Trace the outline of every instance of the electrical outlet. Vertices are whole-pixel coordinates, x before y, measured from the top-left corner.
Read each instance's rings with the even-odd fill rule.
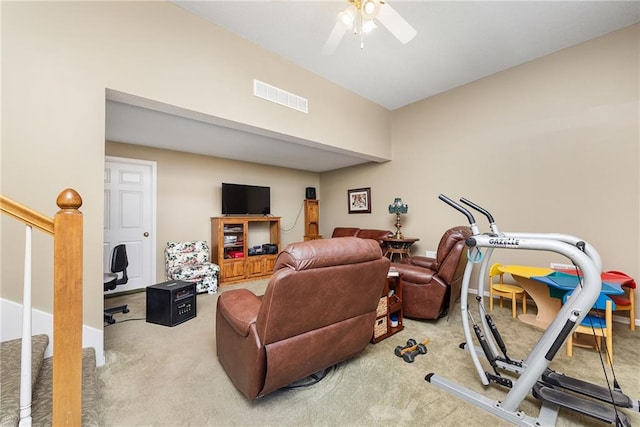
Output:
[[[426,256],[427,257],[432,258],[436,258],[437,253],[435,252],[437,251],[431,251],[427,250],[425,254]]]

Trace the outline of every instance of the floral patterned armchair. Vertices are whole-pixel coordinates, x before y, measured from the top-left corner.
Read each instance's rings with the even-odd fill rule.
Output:
[[[167,280],[182,280],[196,283],[196,291],[199,293],[207,292],[211,295],[217,291],[218,275],[220,269],[218,265],[210,262],[209,253],[209,247],[205,241],[191,241],[187,242],[168,242],[165,251],[165,263]]]

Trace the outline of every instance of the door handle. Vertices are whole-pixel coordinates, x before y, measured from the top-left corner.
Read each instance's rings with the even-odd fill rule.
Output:
[[[144,232],[143,236],[145,237],[149,237],[149,233],[148,232]]]

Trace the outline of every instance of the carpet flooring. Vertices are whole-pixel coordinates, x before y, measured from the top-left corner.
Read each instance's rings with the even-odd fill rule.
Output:
[[[215,305],[219,294],[243,286],[258,294],[263,294],[267,281],[258,281],[221,288],[215,296],[205,294],[197,296],[197,317],[172,328],[145,322],[145,292],[109,298],[108,305],[128,303],[131,311],[125,315],[116,315],[117,323],[105,328],[106,365],[97,370],[102,387],[99,407],[102,426],[407,426],[510,425],[504,421],[426,382],[424,376],[433,372],[497,400],[506,395],[506,391],[497,385],[482,386],[466,351],[458,347],[464,341],[459,308],[450,317],[434,321],[404,320],[404,330],[376,344],[369,344],[362,354],[337,366],[319,383],[309,387],[281,390],[251,402],[247,401],[233,386],[216,358],[215,325]],[[626,324],[614,324],[614,371],[622,390],[635,399],[640,398],[640,332],[631,332]],[[525,358],[542,332],[511,317],[511,309],[495,307],[492,315],[509,349],[508,355],[514,359]],[[564,346],[550,365],[553,370],[603,385],[607,384],[598,353],[591,349],[575,348],[573,358],[567,357]],[[417,356],[413,363],[407,363],[394,355],[395,346],[404,344],[410,337],[419,341],[429,337],[428,354]],[[590,418],[561,410],[557,426],[602,425]],[[532,397],[527,397],[520,408],[530,415],[537,415],[540,403]],[[633,425],[640,425],[640,414],[625,410]],[[477,309],[471,306],[470,311],[477,317]],[[607,374],[611,382],[612,374],[609,368]]]

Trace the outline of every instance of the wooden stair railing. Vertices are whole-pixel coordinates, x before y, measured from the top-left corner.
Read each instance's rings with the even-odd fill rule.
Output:
[[[52,235],[54,239],[53,327],[53,374],[52,423],[56,426],[81,426],[82,416],[82,373],[83,269],[83,217],[79,209],[83,203],[80,196],[74,189],[66,189],[58,195],[56,202],[60,209],[52,219],[0,194],[0,211],[23,223],[28,227],[33,227]],[[31,341],[31,332],[25,341]]]

